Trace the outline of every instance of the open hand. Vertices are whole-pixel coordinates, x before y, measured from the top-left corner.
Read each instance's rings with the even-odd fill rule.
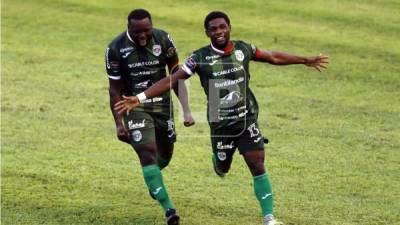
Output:
[[[122,96],[123,98],[123,100],[118,101],[114,106],[114,110],[118,112],[117,113],[121,115],[124,113],[129,113],[129,112],[140,104],[139,99],[135,96]]]
[[[321,52],[318,56],[308,57],[307,58],[307,62],[304,64],[307,66],[312,67],[319,71],[320,72],[323,70],[321,69],[326,69],[327,67],[329,57],[324,55]]]

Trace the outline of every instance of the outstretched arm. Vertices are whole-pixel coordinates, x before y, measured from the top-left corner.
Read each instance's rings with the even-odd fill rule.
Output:
[[[188,95],[187,88],[184,81],[182,80],[183,81],[177,82],[179,83],[173,87],[175,94],[178,98],[181,104],[183,112],[184,126],[188,127],[194,125],[195,123],[194,119],[193,119],[189,105]],[[169,67],[170,74],[172,74],[178,70],[179,68],[178,62],[177,62],[173,64],[168,64],[168,69]]]
[[[258,61],[265,62],[276,65],[284,65],[299,64],[303,64],[307,66],[312,67],[321,72],[322,69],[326,69],[326,64],[327,66],[329,57],[322,54],[317,55],[319,56],[314,56],[308,57],[298,56],[282,52],[261,50],[257,49],[255,56],[255,60]]]
[[[116,110],[118,114],[122,114],[128,112],[139,105],[139,103],[147,99],[155,97],[160,95],[175,87],[179,80],[189,78],[188,74],[180,68],[175,72],[175,73],[160,80],[153,85],[149,88],[136,96],[123,96],[123,100],[117,102],[114,106],[114,110]]]

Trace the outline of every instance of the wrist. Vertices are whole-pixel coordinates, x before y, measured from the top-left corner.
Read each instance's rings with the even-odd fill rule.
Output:
[[[137,97],[139,102],[142,103],[147,99],[147,97],[144,92],[142,92],[136,95],[136,97]]]

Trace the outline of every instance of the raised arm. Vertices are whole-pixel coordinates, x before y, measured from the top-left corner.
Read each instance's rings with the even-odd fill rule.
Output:
[[[320,54],[317,56],[306,57],[302,56],[298,56],[282,52],[272,51],[268,51],[257,49],[257,51],[255,55],[255,60],[257,61],[266,62],[275,65],[286,65],[299,64],[303,64],[307,66],[312,67],[321,72],[322,69],[326,69],[326,65],[328,64],[328,59],[329,57],[322,54]]]
[[[114,109],[120,114],[126,113],[139,105],[139,103],[149,98],[152,98],[160,95],[175,87],[179,80],[183,80],[190,77],[186,72],[179,68],[175,73],[160,80],[153,85],[149,88],[136,96],[123,96],[123,100],[119,101],[114,105]]]

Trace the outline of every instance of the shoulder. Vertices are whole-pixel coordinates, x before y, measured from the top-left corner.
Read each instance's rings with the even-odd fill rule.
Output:
[[[211,49],[210,45],[206,45],[206,46],[200,48],[194,51],[193,50],[192,56],[196,56],[197,57],[209,55],[211,53]]]
[[[234,43],[236,49],[241,49],[242,51],[246,51],[247,53],[251,55],[255,54],[257,48],[256,47],[254,44],[251,44],[247,42],[240,40],[236,40],[232,42]]]
[[[153,28],[153,35],[159,37],[167,36],[168,34],[167,32],[161,29],[155,28]]]
[[[126,37],[126,33],[125,31],[121,33],[112,40],[108,45],[108,49],[115,51],[117,51],[122,47],[125,42]]]
[[[235,41],[231,41],[234,43],[235,47],[246,48],[252,47],[251,46],[251,44],[246,42],[242,40],[233,40]]]

